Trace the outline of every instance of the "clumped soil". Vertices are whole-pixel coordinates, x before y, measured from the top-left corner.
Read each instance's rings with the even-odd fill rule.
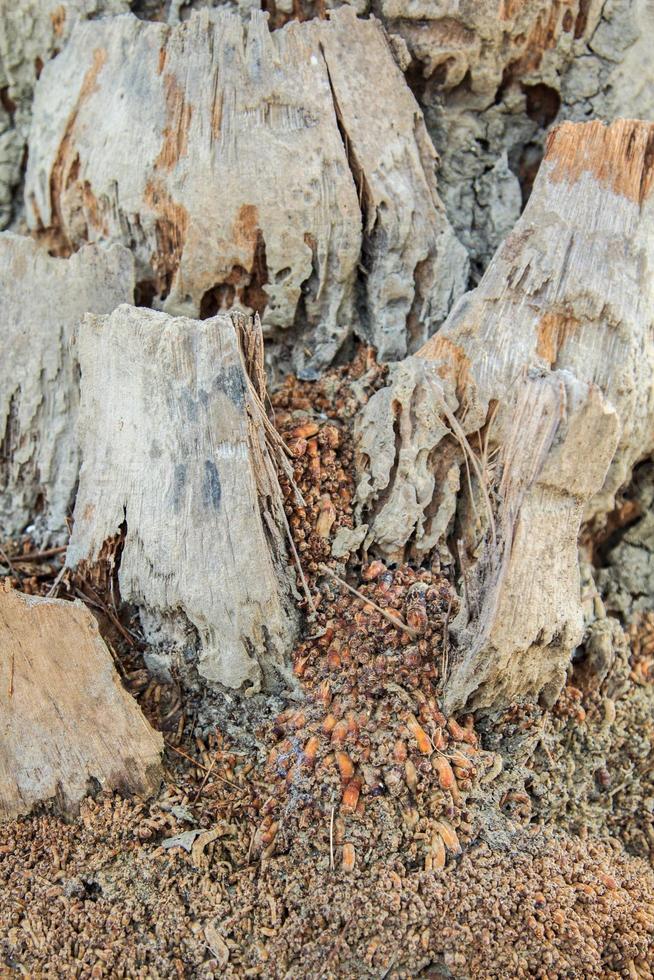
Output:
[[[459,606],[454,586],[437,561],[430,567],[387,566],[375,559],[362,563],[355,550],[332,556],[334,535],[353,527],[354,480],[351,423],[358,408],[385,379],[368,350],[361,350],[352,363],[311,384],[290,378],[273,399],[274,421],[289,446],[304,507],[286,484],[287,512],[312,602],[305,600],[306,626],[292,659],[298,690],[275,700],[227,701],[216,725],[199,719],[193,693],[149,675],[136,617],[118,602],[115,575],[121,542],[110,546],[104,568],[60,574],[61,553],[38,553],[28,540],[5,543],[0,565],[24,591],[82,598],[94,609],[124,682],[166,740],[166,782],[156,799],[145,801],[99,795],[84,802],[78,819],[65,822],[49,807],[0,829],[0,976],[369,978],[653,977],[654,971],[654,616],[639,614],[625,633],[615,619],[596,621],[553,710],[517,704],[497,718],[446,718],[441,712],[441,684],[454,648],[449,628]]]

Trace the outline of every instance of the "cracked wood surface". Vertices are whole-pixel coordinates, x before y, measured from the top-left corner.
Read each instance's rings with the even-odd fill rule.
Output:
[[[134,249],[141,291],[166,313],[204,317],[234,306],[259,313],[279,360],[291,349],[295,368],[308,377],[328,365],[355,330],[375,344],[383,358],[397,358],[416,348],[440,325],[453,301],[465,288],[467,260],[449,225],[436,191],[435,156],[421,113],[396,64],[379,21],[359,19],[345,7],[328,21],[294,22],[271,34],[264,15],[256,12],[246,28],[239,17],[226,11],[210,19],[206,11],[175,27],[142,22],[129,15],[76,24],[61,54],[44,67],[36,92],[25,195],[28,222],[69,249],[87,241],[118,241]]]
[[[77,352],[81,369],[80,442],[82,463],[67,564],[97,560],[104,542],[124,526],[125,534],[119,569],[121,599],[139,605],[149,640],[181,657],[195,648],[194,629],[199,639],[198,672],[207,680],[254,693],[263,683],[270,688],[291,677],[284,664],[294,639],[295,616],[290,599],[292,573],[287,569],[280,493],[261,415],[261,400],[248,375],[239,343],[240,332],[246,352],[259,342],[256,368],[261,369],[261,338],[244,316],[217,316],[203,322],[123,305],[108,316],[86,316],[78,335]]]
[[[617,490],[628,480],[634,465],[654,452],[654,291],[647,271],[653,260],[651,173],[654,125],[621,119],[607,127],[600,123],[564,124],[553,131],[529,203],[514,230],[496,254],[478,288],[461,299],[438,334],[396,369],[396,381],[369,401],[357,425],[360,518],[371,525],[367,542],[393,558],[408,549],[423,554],[452,536],[461,558],[467,603],[457,623],[462,649],[450,672],[447,695],[450,708],[502,703],[522,693],[556,695],[571,651],[581,640],[582,624],[576,551],[580,520],[600,519],[612,508]],[[552,398],[558,406],[552,429],[552,406]]]
[[[6,232],[0,235],[0,311],[2,322],[2,356],[0,360],[0,525],[4,535],[21,533],[28,523],[36,519],[40,538],[56,537],[65,530],[65,520],[72,507],[79,466],[79,459],[75,428],[79,397],[77,371],[70,345],[79,321],[86,311],[104,313],[133,298],[133,261],[129,252],[119,245],[106,249],[96,246],[87,246],[68,259],[52,258],[38,242]]]
[[[79,601],[72,602],[28,596],[10,588],[0,588],[0,821],[28,813],[35,805],[52,800],[62,811],[73,814],[82,798],[98,785],[105,791],[117,790],[142,796],[153,793],[161,782],[163,737],[152,729],[132,697],[124,690],[92,613]]]

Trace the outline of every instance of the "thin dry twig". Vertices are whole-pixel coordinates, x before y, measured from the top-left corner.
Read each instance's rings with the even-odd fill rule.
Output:
[[[104,612],[132,649],[136,647],[136,642],[127,629],[125,628],[116,615],[87,582],[85,582],[85,586],[89,589],[91,595],[77,586],[74,590],[82,600],[97,607]]]
[[[376,609],[386,620],[397,628],[403,630],[413,639],[417,638],[418,632],[399,619],[393,616],[373,600],[367,597],[361,592],[349,584],[324,564],[318,566],[321,572],[328,575],[337,581],[351,593],[360,600]]]
[[[269,501],[275,520],[283,525],[285,533],[307,602],[315,617],[317,611],[311,595],[285,513],[282,493],[279,482],[279,472],[283,473],[288,481],[299,505],[304,507],[304,500],[295,482],[292,466],[290,462],[291,453],[286,444],[271,422],[266,411],[267,387],[264,363],[263,333],[258,313],[253,320],[242,315],[233,315],[232,319],[237,335],[250,401],[247,407],[249,428],[251,433],[250,444],[253,455],[255,475],[263,512],[269,509]],[[265,437],[259,440],[260,427]]]
[[[200,786],[192,802],[193,806],[198,801],[211,774],[216,763],[218,757],[218,753],[215,753],[211,763],[205,773],[204,777]]]
[[[449,667],[449,621],[454,597],[450,596],[443,626],[443,643],[442,668],[442,676],[445,680]]]
[[[125,669],[111,642],[105,637],[104,641],[109,651],[116,669],[123,679],[126,677]]]
[[[495,519],[488,489],[485,483],[485,477],[479,462],[461,425],[443,398],[441,407],[451,429],[472,465],[479,482],[487,512],[494,548],[497,542]]]
[[[334,858],[333,837],[334,825],[334,818],[335,808],[333,805],[331,809],[330,824],[330,869],[334,870],[335,865]]]
[[[14,556],[14,561],[18,563],[35,562],[51,558],[63,553],[67,550],[67,545],[62,545],[64,546],[55,547],[36,552],[30,552],[23,555]]]
[[[317,610],[306,579],[287,518],[285,512],[282,510],[284,524],[287,536],[295,563],[300,577],[304,593],[311,610],[314,618],[317,616]]]
[[[51,598],[55,596],[61,582],[64,576],[68,570],[66,565],[63,565],[59,571],[52,585],[46,594],[46,598]]]
[[[489,452],[490,446],[490,438],[493,427],[496,421],[501,402],[497,401],[492,410],[486,426],[483,448],[480,453],[482,469],[487,478],[487,482],[490,483],[489,466],[489,460],[492,454]],[[496,452],[500,449],[497,447]]]
[[[164,739],[166,746],[179,755],[207,774],[207,776],[211,773],[214,764],[208,767],[185,752],[172,744],[169,740]],[[220,781],[242,793],[246,792],[244,788],[217,773],[213,773],[214,778]],[[206,776],[202,786],[205,786]]]
[[[464,598],[468,609],[471,613],[471,597],[468,582],[468,574],[466,561],[464,555],[464,542],[460,539],[458,539],[456,545],[458,558],[461,571]]]
[[[11,560],[6,552],[0,544],[0,554],[7,565],[11,574],[14,575],[19,576],[19,574],[14,567]]]
[[[208,772],[209,768],[182,750],[172,744],[167,739],[163,739],[167,747],[180,756],[184,758],[198,768],[203,770],[204,772]]]

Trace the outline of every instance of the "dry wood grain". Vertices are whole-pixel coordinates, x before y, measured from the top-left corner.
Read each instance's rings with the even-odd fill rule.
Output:
[[[77,374],[71,344],[81,316],[87,312],[104,313],[133,298],[133,259],[122,245],[106,249],[96,246],[85,247],[68,259],[52,258],[38,242],[5,232],[0,235],[0,472],[0,525],[5,535],[20,533],[31,520],[38,518],[40,538],[58,537],[65,528],[65,520],[72,506],[79,465],[75,428],[79,398]]]
[[[271,34],[263,14],[254,13],[248,26],[227,10],[210,19],[206,10],[174,28],[125,16],[76,24],[61,54],[45,66],[36,91],[26,184],[28,224],[70,249],[86,241],[118,241],[134,249],[141,291],[168,313],[201,317],[235,307],[258,313],[280,359],[291,351],[295,368],[310,377],[329,363],[356,329],[375,344],[383,357],[398,357],[418,347],[443,320],[453,299],[465,289],[467,258],[453,234],[436,191],[435,153],[418,106],[397,66],[379,21],[358,19],[345,7],[327,21],[294,22]]]
[[[261,404],[262,356],[259,329],[242,316],[217,316],[203,322],[123,305],[108,316],[86,316],[79,332],[77,350],[81,371],[80,438],[82,464],[67,565],[98,559],[105,541],[125,528],[118,578],[122,600],[139,604],[148,637],[183,660],[199,638],[197,668],[204,679],[255,692],[262,683],[275,687],[286,674],[285,661],[290,653],[296,618],[290,596],[292,574],[287,565],[281,497]],[[254,381],[247,372],[242,349],[248,352]]]
[[[448,707],[503,702],[522,693],[556,695],[571,651],[583,636],[576,541],[582,519],[600,518],[612,508],[616,492],[629,478],[634,465],[654,451],[654,291],[647,271],[653,260],[651,173],[654,126],[622,119],[607,127],[601,123],[565,124],[553,131],[532,195],[521,219],[493,259],[478,288],[461,299],[438,334],[398,368],[392,386],[373,397],[360,417],[358,431],[361,518],[371,525],[367,543],[394,557],[410,550],[422,555],[453,534],[461,561],[466,605],[456,624],[464,652],[452,664],[448,687]]]
[[[64,813],[74,812],[82,798],[96,787],[147,796],[158,788],[161,778],[162,736],[151,728],[133,698],[123,689],[108,650],[100,635],[93,615],[80,603],[34,597],[0,586],[0,714],[3,732],[0,741],[0,821],[29,812],[36,804],[52,800]]]

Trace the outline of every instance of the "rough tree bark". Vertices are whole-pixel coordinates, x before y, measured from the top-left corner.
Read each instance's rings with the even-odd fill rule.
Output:
[[[37,520],[40,539],[57,537],[66,529],[65,521],[72,508],[80,463],[75,428],[79,397],[77,368],[70,346],[79,321],[85,312],[104,313],[133,298],[134,278],[132,255],[120,245],[105,249],[95,246],[85,247],[67,260],[50,257],[38,244],[25,237],[4,233],[0,237],[0,315],[2,323],[2,355],[0,359],[0,525],[5,535],[20,533],[30,521]]]
[[[77,23],[63,52],[45,67],[36,89],[26,184],[27,217],[30,227],[69,249],[88,241],[118,241],[134,249],[141,294],[174,315],[206,316],[233,305],[260,313],[266,335],[279,341],[278,361],[291,346],[295,368],[308,378],[330,363],[356,329],[387,358],[397,358],[416,348],[438,327],[466,282],[466,257],[452,231],[437,194],[434,170],[436,157],[418,107],[395,62],[379,21],[358,21],[351,10],[342,9],[328,22],[291,23],[271,35],[264,16],[255,13],[246,30],[239,17],[225,12],[210,20],[205,11],[175,28],[141,22],[131,16]]]
[[[502,704],[518,695],[543,692],[550,701],[559,691],[571,652],[583,634],[576,544],[581,520],[605,515],[636,462],[654,451],[654,292],[646,272],[652,261],[654,125],[620,120],[607,127],[600,123],[564,124],[552,132],[543,164],[524,214],[491,263],[478,288],[460,301],[439,333],[399,367],[393,385],[372,398],[358,423],[359,507],[369,526],[367,544],[394,558],[410,549],[420,556],[452,535],[461,565],[465,603],[457,624],[462,653],[452,665],[447,690],[447,708]]]
[[[470,256],[475,277],[479,277],[493,253],[519,216],[523,199],[541,159],[546,131],[553,122],[624,117],[650,119],[654,111],[654,67],[649,52],[654,13],[649,0],[531,0],[527,3],[474,0],[447,4],[407,0],[280,0],[231,0],[230,8],[246,20],[253,10],[266,9],[271,27],[277,28],[295,18],[309,19],[346,4],[359,15],[376,14],[390,33],[396,56],[425,114],[428,131],[440,156],[439,189],[455,232]],[[63,48],[76,22],[133,10],[140,17],[175,25],[205,7],[209,17],[216,17],[213,0],[85,0],[0,0],[0,219],[0,228],[21,215],[21,162],[25,152],[34,86],[44,64]]]
[[[80,436],[82,463],[67,564],[75,568],[81,560],[93,562],[100,556],[105,541],[124,530],[119,572],[121,598],[141,606],[146,633],[155,645],[169,649],[184,673],[184,650],[195,646],[194,629],[199,637],[197,668],[204,679],[253,693],[264,683],[269,689],[290,678],[285,668],[296,626],[286,552],[285,521],[275,466],[283,464],[282,450],[265,418],[261,329],[243,316],[218,316],[202,322],[123,305],[108,316],[86,316],[78,335],[77,350],[81,371]]]

